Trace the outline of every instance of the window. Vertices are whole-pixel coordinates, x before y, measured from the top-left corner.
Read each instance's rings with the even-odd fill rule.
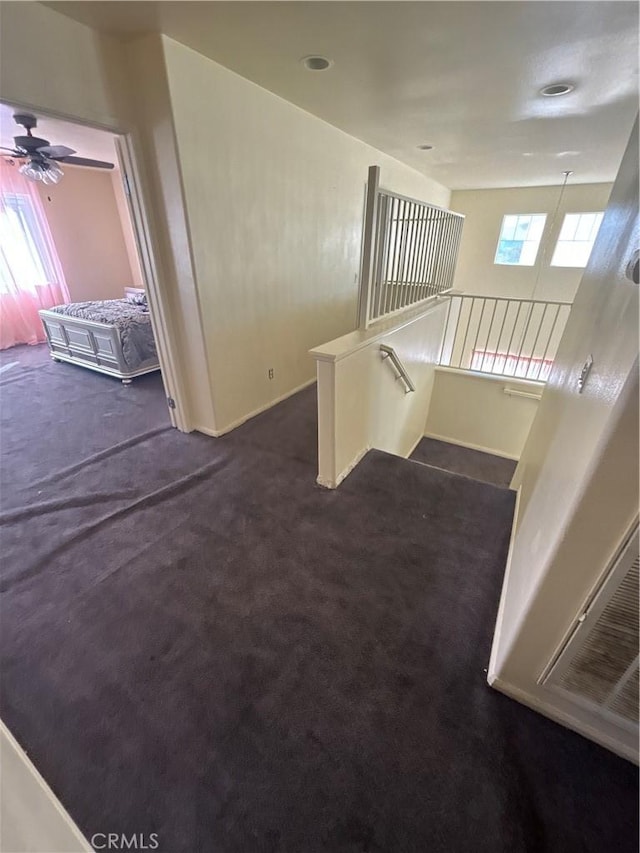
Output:
[[[504,216],[494,262],[496,264],[534,266],[546,219],[546,214],[518,214]]]
[[[572,267],[585,267],[587,263],[603,217],[603,212],[594,212],[592,213],[580,213],[566,214],[563,223],[551,262],[551,266]]]
[[[48,254],[31,199],[26,195],[15,193],[3,193],[0,209],[0,292],[10,292],[14,286],[14,282],[18,282],[21,290],[33,291],[35,287],[49,284],[52,279],[51,273],[47,274],[46,261]]]

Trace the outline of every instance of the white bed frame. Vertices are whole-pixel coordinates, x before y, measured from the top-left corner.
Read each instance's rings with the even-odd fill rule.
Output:
[[[126,385],[131,383],[134,378],[160,369],[158,357],[144,362],[135,371],[128,368],[123,355],[121,342],[117,326],[63,315],[44,309],[39,312],[46,334],[52,360],[76,364],[119,379]]]

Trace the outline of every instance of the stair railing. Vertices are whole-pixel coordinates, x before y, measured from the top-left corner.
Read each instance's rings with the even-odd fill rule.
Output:
[[[560,340],[571,309],[571,303],[567,302],[473,295],[453,292],[447,295],[449,306],[439,359],[439,365],[477,372],[545,382],[549,376]]]
[[[361,277],[358,310],[358,327],[364,330],[376,322],[451,289],[464,221],[464,215],[380,188],[379,184],[380,170],[379,166],[370,166],[368,179],[364,221]]]

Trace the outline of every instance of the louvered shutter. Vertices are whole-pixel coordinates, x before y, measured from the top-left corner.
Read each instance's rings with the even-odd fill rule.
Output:
[[[619,556],[604,582],[577,623],[574,631],[560,652],[553,667],[544,681],[545,686],[558,690],[606,715],[615,717],[627,727],[631,724],[638,725],[639,645],[639,587],[640,565],[637,529]]]

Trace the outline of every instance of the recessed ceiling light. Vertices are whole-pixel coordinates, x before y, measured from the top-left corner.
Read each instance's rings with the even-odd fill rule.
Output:
[[[545,97],[556,97],[568,94],[574,90],[574,86],[569,83],[554,83],[556,84],[551,84],[544,87],[540,90],[540,94]]]
[[[309,70],[314,71],[320,71],[328,69],[333,64],[331,59],[318,55],[306,56],[301,60],[302,64]]]
[[[430,144],[419,144],[421,145],[417,145],[418,149],[427,151],[428,150],[432,150],[434,146]]]

